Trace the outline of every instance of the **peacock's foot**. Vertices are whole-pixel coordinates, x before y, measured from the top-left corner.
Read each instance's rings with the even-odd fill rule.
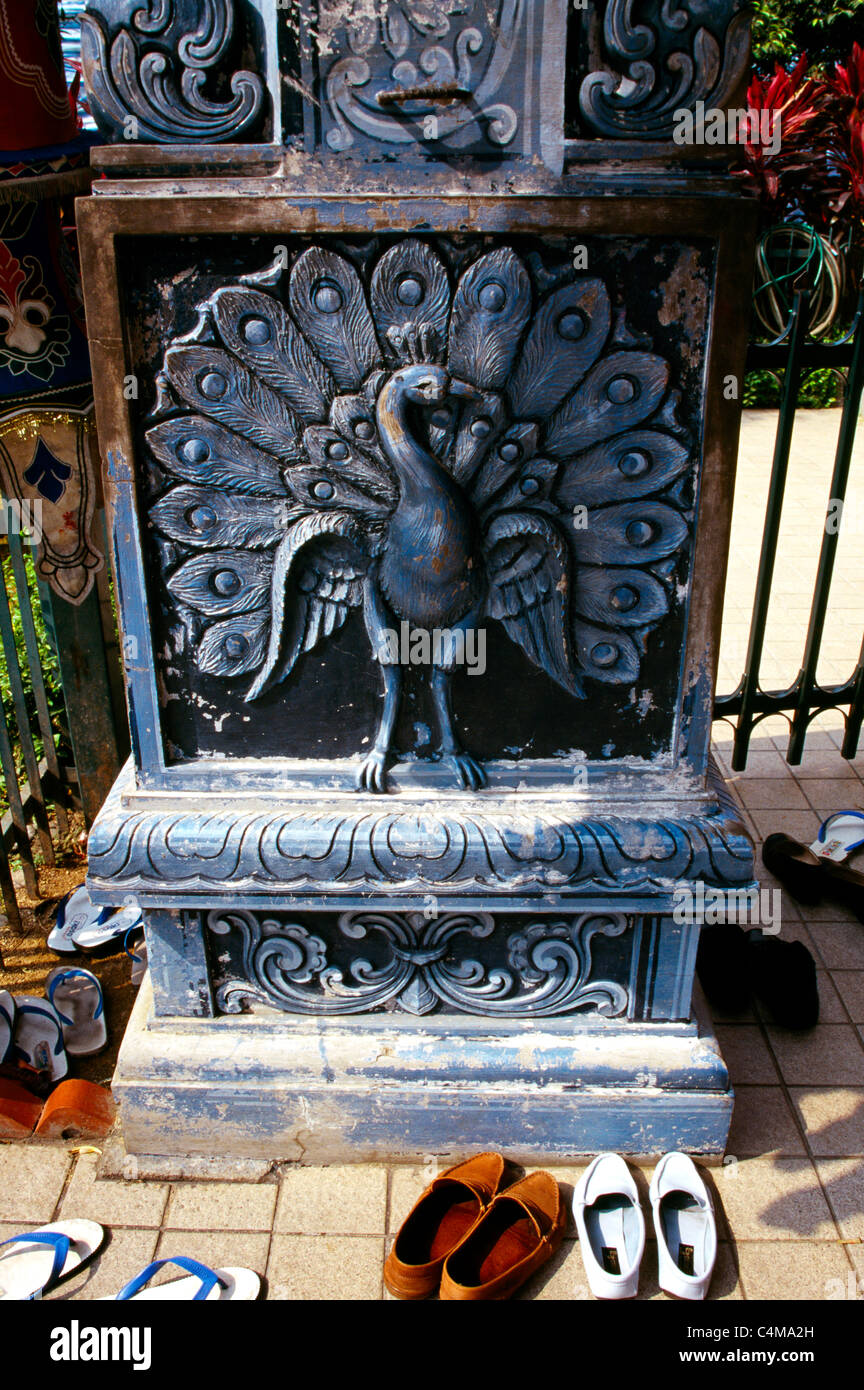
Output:
[[[389,751],[373,749],[371,753],[365,758],[361,765],[356,778],[356,786],[358,790],[382,794],[388,791],[386,769],[389,756]]]
[[[464,751],[450,752],[447,756],[454,767],[462,787],[472,791],[476,791],[486,786],[488,781],[486,774],[479,763]]]

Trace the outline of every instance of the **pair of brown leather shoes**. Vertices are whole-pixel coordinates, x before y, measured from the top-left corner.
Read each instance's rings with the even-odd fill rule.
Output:
[[[506,1300],[559,1248],[567,1224],[557,1183],[551,1175],[538,1170],[508,1187],[505,1183],[505,1159],[499,1154],[485,1152],[447,1170],[424,1191],[401,1226],[385,1264],[384,1277],[388,1290],[400,1299],[423,1299],[440,1289],[441,1300]]]

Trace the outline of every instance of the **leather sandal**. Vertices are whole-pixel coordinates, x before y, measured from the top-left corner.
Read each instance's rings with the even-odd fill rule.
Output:
[[[440,1291],[440,1300],[507,1300],[559,1249],[565,1231],[566,1217],[557,1182],[550,1174],[540,1171],[529,1175],[497,1195],[476,1224],[444,1263]]]
[[[763,863],[799,901],[807,905],[819,904],[824,897],[843,903],[864,923],[864,873],[846,866],[836,858],[827,857],[833,841],[826,839],[830,826],[842,817],[861,817],[861,812],[840,812],[823,822],[814,846],[807,846],[783,833],[771,834],[765,841],[762,852]],[[841,859],[861,847],[861,840],[836,850]]]
[[[384,1266],[384,1281],[389,1291],[400,1300],[417,1300],[428,1297],[438,1290],[445,1260],[477,1223],[501,1187],[505,1172],[505,1159],[498,1153],[482,1153],[449,1169],[434,1180],[422,1194],[402,1224]]]

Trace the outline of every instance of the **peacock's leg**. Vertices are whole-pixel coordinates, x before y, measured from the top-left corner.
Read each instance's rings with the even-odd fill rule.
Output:
[[[451,680],[455,657],[454,644],[444,644],[444,651],[440,660],[433,666],[431,674],[431,691],[438,719],[442,756],[451,759],[463,787],[475,791],[487,785],[487,777],[479,763],[464,750],[454,731],[451,697]],[[470,614],[451,629],[465,631],[476,625],[477,614]]]
[[[386,769],[398,712],[401,693],[401,670],[397,663],[382,658],[388,652],[388,641],[395,628],[395,619],[390,619],[379,594],[375,580],[371,577],[366,579],[364,586],[364,619],[376,659],[381,666],[384,682],[384,706],[373,748],[361,764],[356,781],[357,789],[381,793],[387,790]]]

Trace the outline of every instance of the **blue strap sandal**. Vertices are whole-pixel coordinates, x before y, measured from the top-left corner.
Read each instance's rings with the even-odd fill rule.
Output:
[[[0,1242],[0,1301],[23,1301],[38,1300],[60,1283],[79,1271],[95,1257],[105,1242],[105,1232],[102,1226],[93,1221],[76,1219],[57,1223],[19,1234]]]
[[[261,1286],[261,1279],[253,1270],[237,1267],[227,1267],[214,1270],[200,1262],[185,1256],[175,1256],[157,1260],[151,1263],[121,1289],[114,1300],[105,1299],[101,1301],[253,1301],[258,1298]],[[174,1280],[146,1288],[153,1275],[167,1264],[174,1264],[186,1271],[189,1277]]]
[[[91,1055],[101,1050],[107,1042],[107,1032],[104,1014],[104,999],[101,985],[96,976],[86,969],[60,967],[51,972],[46,980],[45,989],[46,998],[56,1011],[61,1022],[65,1048],[68,1054],[84,1056]]]

